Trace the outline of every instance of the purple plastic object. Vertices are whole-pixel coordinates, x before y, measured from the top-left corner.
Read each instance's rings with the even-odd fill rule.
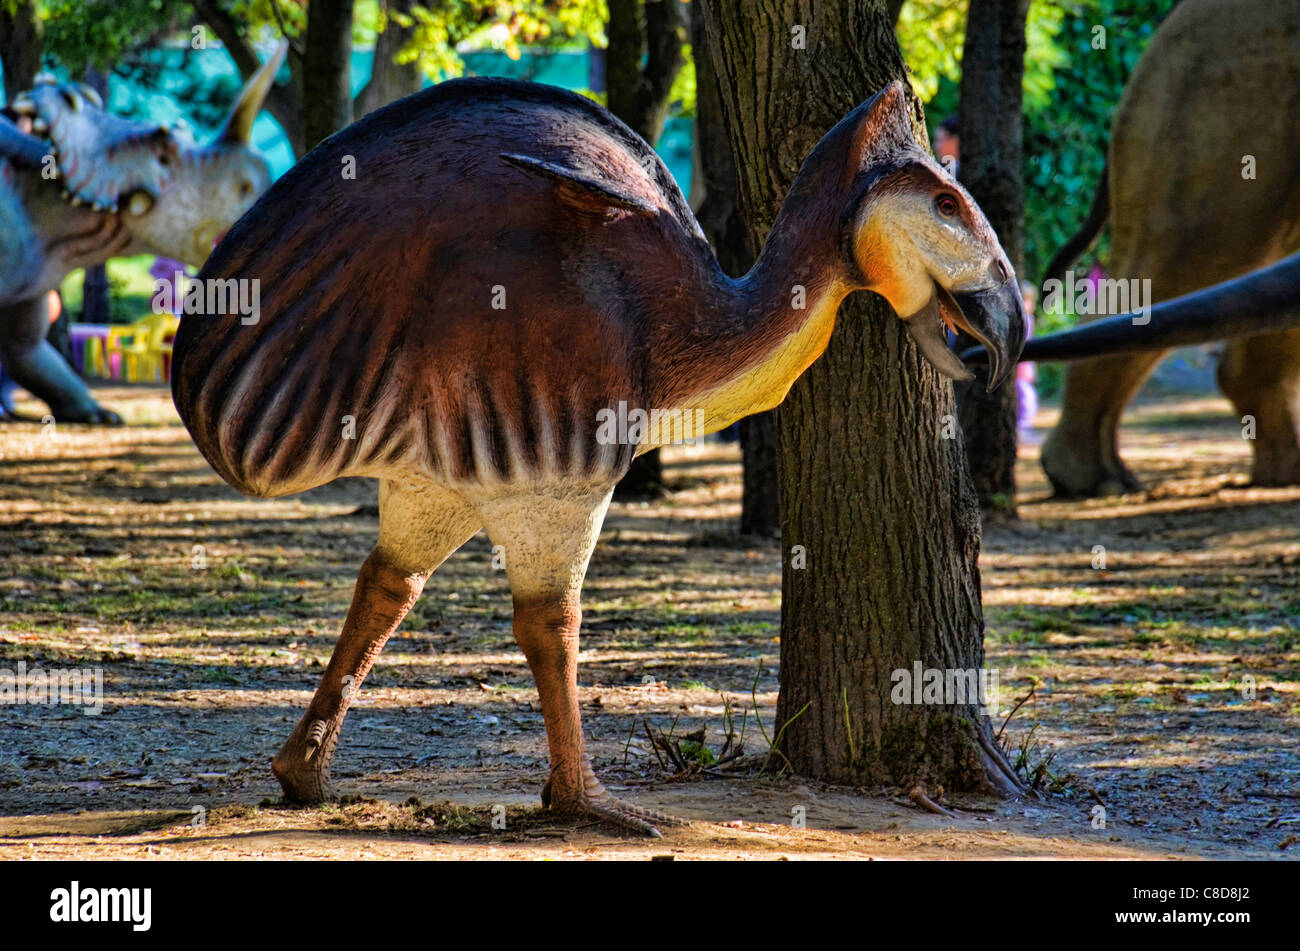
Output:
[[[85,352],[86,344],[92,340],[97,340],[100,347],[102,349],[110,331],[110,325],[104,324],[80,323],[71,323],[69,329],[72,355],[75,369],[80,373],[85,374]]]

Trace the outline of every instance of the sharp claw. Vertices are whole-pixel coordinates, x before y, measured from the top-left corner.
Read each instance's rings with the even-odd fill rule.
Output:
[[[307,740],[307,750],[303,761],[310,761],[322,744],[328,727],[327,722],[321,719],[316,719],[309,728]]]
[[[652,810],[644,809],[607,796],[588,800],[576,810],[579,815],[583,814],[635,832],[639,832],[654,838],[663,838],[663,834],[657,826],[688,826],[690,822]],[[544,792],[544,804],[549,806],[549,787]]]
[[[649,814],[642,815],[643,811],[617,801],[605,806],[594,806],[590,808],[591,813],[595,816],[617,825],[641,832],[653,838],[663,838],[662,832],[649,820]]]

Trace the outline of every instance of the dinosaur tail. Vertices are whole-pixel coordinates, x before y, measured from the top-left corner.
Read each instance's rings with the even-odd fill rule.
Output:
[[[1155,305],[1144,315],[1130,313],[1091,321],[1064,331],[1032,338],[1025,346],[1020,359],[1046,362],[1084,359],[1121,353],[1146,352],[1300,327],[1300,251],[1273,264],[1237,278]],[[988,361],[982,346],[962,353],[962,360],[979,363]]]
[[[1052,279],[1063,280],[1066,271],[1085,253],[1091,248],[1096,241],[1110,215],[1108,161],[1103,167],[1100,178],[1087,219],[1081,227],[1057,252],[1049,264],[1043,279],[1043,286]]]

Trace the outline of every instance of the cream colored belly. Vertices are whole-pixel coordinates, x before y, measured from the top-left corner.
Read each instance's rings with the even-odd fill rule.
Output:
[[[690,409],[702,409],[705,429],[701,435],[718,431],[746,416],[774,408],[782,402],[795,381],[825,350],[833,329],[840,298],[828,292],[821,300],[811,304],[808,319],[781,343],[760,363],[718,386],[699,394],[688,401]]]

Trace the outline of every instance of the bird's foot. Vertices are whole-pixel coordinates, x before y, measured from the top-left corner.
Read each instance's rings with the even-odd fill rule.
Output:
[[[621,801],[606,791],[588,765],[584,762],[581,784],[571,790],[564,789],[557,772],[553,771],[542,790],[542,802],[544,807],[560,815],[575,817],[587,817],[611,824],[623,829],[657,838],[662,838],[661,826],[687,826],[690,822],[667,814]]]
[[[329,763],[338,734],[337,727],[322,718],[306,717],[273,758],[272,770],[282,788],[286,802],[307,805],[319,804],[334,798],[329,773]]]

